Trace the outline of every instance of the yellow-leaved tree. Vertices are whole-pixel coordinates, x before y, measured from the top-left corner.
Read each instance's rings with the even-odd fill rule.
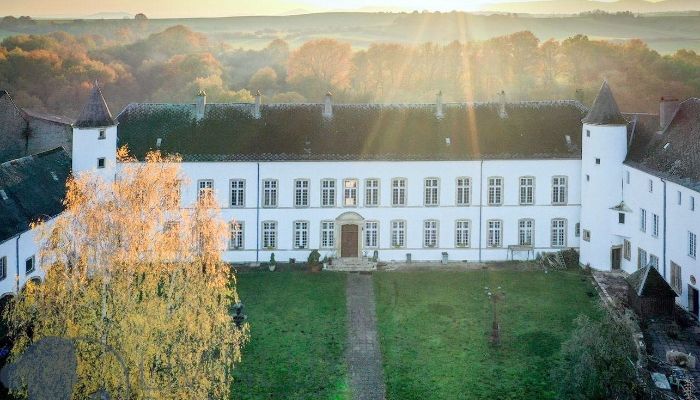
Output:
[[[183,181],[178,158],[152,152],[141,163],[128,156],[126,149],[119,149],[120,173],[114,183],[106,183],[93,175],[81,175],[68,182],[64,213],[41,227],[40,258],[46,272],[45,282],[36,285],[30,284],[17,298],[7,315],[15,341],[13,357],[17,358],[31,344],[48,337],[68,338],[76,342],[77,376],[72,398],[87,398],[96,393],[109,393],[111,398],[124,398],[126,391],[132,399],[224,399],[229,397],[231,370],[240,357],[240,350],[247,337],[247,325],[237,328],[232,319],[232,305],[238,301],[234,276],[220,257],[226,234],[226,223],[221,220],[213,196],[202,195],[196,204],[180,207],[180,186]]]

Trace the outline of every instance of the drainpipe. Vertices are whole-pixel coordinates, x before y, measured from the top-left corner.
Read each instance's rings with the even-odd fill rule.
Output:
[[[20,258],[19,255],[19,241],[22,234],[21,233],[16,236],[16,265],[15,286],[15,293],[18,294],[19,292],[20,266],[19,261]]]
[[[666,180],[661,178],[663,185],[663,238],[662,242],[663,250],[662,254],[663,258],[663,273],[664,279],[666,279],[667,259],[667,195]]]
[[[482,223],[483,201],[483,166],[484,160],[482,159],[480,163],[480,176],[479,199],[479,255],[479,262],[482,262]]]
[[[259,263],[260,239],[260,234],[259,230],[260,226],[260,162],[257,162],[257,175],[256,184],[257,188],[256,207],[256,231],[255,229],[256,235],[256,263]]]

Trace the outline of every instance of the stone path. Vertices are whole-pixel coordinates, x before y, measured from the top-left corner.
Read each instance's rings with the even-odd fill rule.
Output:
[[[383,400],[385,396],[385,389],[381,355],[377,332],[374,290],[371,274],[349,273],[346,288],[346,296],[348,327],[348,344],[346,357],[350,379],[350,386],[355,400]]]

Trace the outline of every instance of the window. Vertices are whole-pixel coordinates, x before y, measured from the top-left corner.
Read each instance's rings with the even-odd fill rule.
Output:
[[[263,207],[277,207],[278,201],[278,181],[273,179],[265,179],[262,184],[263,188]]]
[[[392,206],[406,206],[406,190],[407,184],[406,179],[402,178],[396,178],[392,180]]]
[[[670,283],[672,287],[678,295],[682,294],[682,271],[680,266],[673,262],[671,262],[671,281]]]
[[[25,273],[28,274],[34,272],[35,268],[35,257],[33,254],[32,256],[26,259],[25,262]]]
[[[628,170],[626,170],[625,173],[626,184],[630,185],[630,171]]]
[[[575,226],[575,235],[576,237],[580,237],[581,231],[580,227],[580,223],[576,223]]]
[[[488,247],[502,247],[502,221],[498,220],[487,220],[488,234]]]
[[[640,231],[645,232],[646,232],[646,210],[644,209],[640,209]]]
[[[586,136],[589,137],[590,137],[590,130],[586,130]]]
[[[357,195],[358,181],[355,179],[346,179],[344,182],[344,207],[353,207],[357,206]]]
[[[518,221],[518,244],[522,246],[532,246],[534,243],[533,239],[534,237],[534,219],[522,219]]]
[[[298,179],[294,181],[294,207],[309,207],[309,180],[305,179]]]
[[[503,187],[503,178],[499,177],[489,177],[488,180],[488,205],[502,205]]]
[[[583,240],[589,242],[590,242],[591,236],[591,232],[588,230],[584,229],[583,232]]]
[[[647,264],[647,253],[644,249],[640,248],[638,248],[638,261],[637,259],[638,268],[642,268],[646,266]]]
[[[658,237],[659,231],[659,216],[656,214],[652,214],[652,236],[654,237]]]
[[[320,247],[325,248],[331,248],[335,247],[334,234],[335,227],[334,225],[334,221],[321,221],[321,242]]]
[[[378,237],[379,223],[378,221],[365,221],[365,247],[370,248],[375,248],[379,247]]]
[[[365,206],[379,206],[379,179],[365,179]]]
[[[459,177],[456,181],[456,204],[459,206],[465,206],[470,204],[471,196],[471,182],[470,178],[466,177]]]
[[[0,258],[0,280],[4,280],[7,276],[7,257],[5,256],[1,257]]]
[[[659,260],[657,256],[652,254],[650,255],[649,256],[649,265],[650,265],[658,270],[659,264]]]
[[[98,135],[98,140],[102,140],[106,139],[106,130],[104,129],[100,129]]]
[[[244,235],[243,222],[234,221],[230,223],[230,230],[229,249],[236,250],[243,249],[244,245]]]
[[[105,168],[106,162],[104,157],[102,157],[97,159],[97,168],[100,169]]]
[[[590,175],[588,174],[586,174],[586,181],[589,182],[590,182]]]
[[[688,255],[693,258],[696,258],[697,252],[697,236],[696,234],[692,232],[688,232]]]
[[[299,249],[304,249],[308,247],[308,221],[294,221],[294,248]]]
[[[332,179],[322,179],[321,182],[321,207],[334,207],[336,202],[336,180]]]
[[[600,165],[601,164],[601,160],[600,158],[596,158],[595,161],[596,165]]]
[[[424,202],[425,206],[435,206],[439,205],[439,182],[437,178],[426,178],[424,181]]]
[[[694,196],[690,196],[689,207],[691,211],[694,211],[695,209],[695,198]]]
[[[262,247],[268,249],[275,249],[277,246],[277,221],[263,221],[262,224]]]
[[[677,191],[677,203],[678,205],[682,205],[682,193],[681,191]]]
[[[566,220],[559,218],[557,219],[553,219],[551,223],[551,247],[566,247]]]
[[[438,220],[424,220],[423,241],[424,247],[430,248],[437,247],[438,243]]]
[[[391,246],[397,248],[405,246],[406,228],[406,222],[402,220],[392,220],[391,223]]]
[[[529,205],[534,204],[534,177],[520,177],[520,192],[519,201],[521,205]]]
[[[556,176],[552,178],[552,204],[562,205],[567,203],[567,190],[568,192],[567,183],[567,177],[563,176]]]
[[[624,224],[625,222],[625,214],[623,213],[618,213],[618,223],[620,224]]]
[[[623,242],[623,255],[626,260],[631,260],[631,243],[630,241],[625,239]]]
[[[204,180],[199,180],[197,186],[198,184],[198,200],[202,200],[206,198],[210,198],[213,197],[213,180],[208,179]]]
[[[648,189],[651,194],[653,191],[653,181],[654,180],[650,179],[648,181]]]
[[[231,193],[230,200],[230,207],[245,207],[245,180],[241,179],[232,179],[230,182],[230,189]]]
[[[470,220],[457,220],[455,223],[455,247],[470,247]]]

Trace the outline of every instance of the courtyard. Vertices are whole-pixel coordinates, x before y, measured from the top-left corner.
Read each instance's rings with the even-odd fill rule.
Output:
[[[499,266],[483,269],[456,271],[425,270],[376,272],[365,278],[374,289],[377,335],[381,353],[377,357],[383,371],[387,399],[461,398],[488,399],[554,398],[549,370],[559,352],[560,346],[570,333],[573,319],[581,313],[595,316],[597,297],[589,276],[578,270],[544,272],[523,264],[516,266]],[[246,271],[238,274],[238,288],[251,328],[251,340],[243,349],[243,359],[234,372],[233,399],[274,398],[299,399],[350,399],[356,380],[351,379],[348,364],[348,334],[355,318],[348,318],[346,307],[346,285],[351,283],[350,274],[325,272],[315,274],[293,270],[289,271]],[[499,328],[494,341],[494,315]]]

